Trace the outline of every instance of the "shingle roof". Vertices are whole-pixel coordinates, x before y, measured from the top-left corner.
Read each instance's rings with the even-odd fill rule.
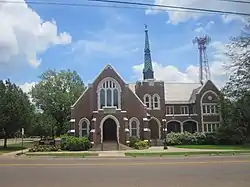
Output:
[[[197,93],[201,86],[199,83],[165,83],[164,85],[165,93],[165,97],[166,103],[170,103],[172,104],[177,103],[181,104],[182,103],[186,103],[190,102],[195,101],[195,94]],[[129,88],[135,93],[135,83],[131,83],[133,84],[129,84]]]

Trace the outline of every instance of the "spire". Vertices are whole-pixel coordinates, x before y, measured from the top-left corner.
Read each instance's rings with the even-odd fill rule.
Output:
[[[154,74],[152,65],[151,56],[150,47],[149,43],[148,32],[147,25],[145,25],[145,42],[144,57],[144,61],[143,78],[144,80],[149,79],[154,79]]]

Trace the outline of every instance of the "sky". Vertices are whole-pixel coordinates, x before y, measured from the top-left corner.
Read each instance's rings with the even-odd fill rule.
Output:
[[[144,24],[148,25],[151,53],[156,79],[168,82],[198,82],[198,47],[191,42],[196,37],[208,35],[212,39],[207,49],[207,53],[210,66],[211,78],[218,87],[222,87],[230,75],[223,66],[230,61],[225,55],[225,45],[230,42],[230,37],[239,35],[245,23],[245,18],[233,15],[223,15],[171,10],[167,9],[155,10],[147,8],[141,9],[105,7],[85,7],[29,4],[23,0],[9,0],[10,3],[0,3],[0,79],[10,79],[17,84],[27,93],[39,80],[39,75],[49,69],[61,70],[66,69],[76,70],[81,77],[85,84],[91,83],[107,64],[111,64],[127,83],[134,82],[142,78],[144,42]],[[216,0],[207,1],[203,0],[139,0],[136,2],[212,9],[247,13],[250,8],[250,4],[229,3]],[[72,0],[71,3],[81,3],[93,5],[113,5],[99,2],[90,2],[86,0]],[[65,0],[40,0],[44,2],[70,2]]]

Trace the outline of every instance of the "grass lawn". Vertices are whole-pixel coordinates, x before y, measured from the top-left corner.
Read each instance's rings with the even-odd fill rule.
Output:
[[[98,156],[98,153],[65,153],[61,152],[57,153],[52,153],[47,152],[43,153],[38,153],[40,154],[34,153],[26,153],[27,156],[49,156],[64,157],[83,157],[94,156]]]
[[[208,151],[204,152],[206,151],[187,152],[128,152],[124,154],[127,156],[135,157],[140,156],[151,156],[149,157],[158,156],[156,157],[163,156],[184,156],[201,155],[230,155],[246,153],[250,154],[250,150],[243,150],[241,151]]]
[[[180,148],[195,149],[216,149],[231,150],[250,150],[250,145],[176,145],[172,147]]]
[[[20,150],[29,148],[33,147],[34,143],[32,142],[24,142],[23,146],[22,148],[22,143],[13,144],[9,144],[7,147],[7,148],[2,147],[4,146],[0,146],[0,154],[7,153],[15,151],[19,151]]]

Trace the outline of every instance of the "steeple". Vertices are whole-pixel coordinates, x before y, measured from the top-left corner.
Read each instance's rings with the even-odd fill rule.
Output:
[[[154,79],[154,74],[152,65],[151,56],[150,47],[149,43],[148,32],[147,25],[145,25],[145,42],[144,57],[144,61],[143,78],[145,80],[150,79]]]

